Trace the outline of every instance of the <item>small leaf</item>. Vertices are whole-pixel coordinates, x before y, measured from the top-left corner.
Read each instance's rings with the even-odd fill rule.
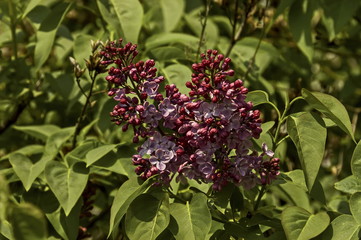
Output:
[[[86,155],[87,167],[91,165],[97,161],[115,148],[117,146],[114,144],[110,144],[108,145],[104,145],[94,149],[90,150]]]
[[[351,164],[351,168],[353,175],[357,178],[361,180],[361,141],[359,141],[355,149],[354,150],[352,157]]]
[[[335,183],[335,188],[340,191],[345,192],[343,193],[353,194],[357,192],[361,192],[361,179],[356,178],[354,175],[352,175],[345,178],[340,181]]]
[[[14,129],[20,131],[24,132],[24,133],[28,134],[33,137],[41,140],[45,142],[50,135],[60,130],[60,129],[58,126],[54,125],[36,125],[34,126],[13,126]]]
[[[30,189],[32,184],[34,180],[31,177],[31,173],[34,169],[34,165],[30,159],[24,155],[20,153],[15,153],[10,155],[9,160],[16,174],[20,179],[26,191]]]
[[[160,3],[162,11],[164,21],[164,30],[165,32],[169,32],[173,30],[176,26],[181,18],[183,14],[185,3],[183,0],[174,0],[170,1],[166,0],[161,0]]]
[[[109,0],[113,6],[123,31],[126,41],[134,43],[137,43],[142,24],[143,18],[143,8],[141,4],[138,0],[124,0],[120,1],[114,0]]]
[[[288,207],[282,212],[281,219],[282,225],[286,233],[287,239],[292,240],[307,240],[317,236],[323,232],[327,227],[329,225],[330,219],[326,212],[321,212],[314,215],[302,208],[291,206],[293,207]]]
[[[252,91],[247,94],[246,101],[250,101],[254,104],[252,105],[255,106],[262,104],[267,103],[269,102],[269,98],[267,93],[265,91],[259,90],[254,90],[256,91]]]
[[[171,230],[176,239],[183,239],[192,240],[205,239],[205,238],[211,227],[212,219],[207,204],[207,198],[204,194],[200,193],[196,193],[189,204],[187,201],[186,205],[175,203],[171,204],[170,209],[171,214],[175,219],[179,228],[172,228]]]
[[[11,223],[14,230],[14,235],[15,239],[20,240],[47,240],[47,228],[45,219],[43,213],[39,209],[32,205],[27,203],[23,203],[19,205],[12,208],[11,219]]]
[[[346,133],[355,141],[350,120],[347,111],[340,101],[334,97],[330,95],[318,92],[311,92],[305,89],[302,89],[302,95],[311,107],[312,107],[324,114],[333,121]]]
[[[137,197],[145,191],[149,187],[151,183],[151,179],[149,179],[142,184],[139,184],[136,178],[132,178],[126,182],[120,187],[115,196],[111,207],[110,216],[110,225],[108,237],[111,235],[115,228],[117,228],[122,218],[126,212],[129,206],[133,201]]]
[[[40,69],[40,68],[45,62],[48,58],[51,52],[55,39],[57,31],[66,14],[69,10],[72,4],[64,2],[60,2],[62,3],[57,4],[42,22],[39,29],[37,33],[37,42],[35,48],[34,58],[36,71]]]
[[[65,212],[66,216],[68,216],[70,212],[80,197],[82,193],[86,186],[88,178],[89,170],[85,167],[85,163],[81,162],[77,162],[69,168],[62,163],[55,161],[51,161],[46,165],[45,170],[45,176],[50,188],[58,199],[60,204]]]
[[[350,199],[350,209],[353,216],[358,224],[361,225],[361,207],[360,209],[361,203],[361,192],[357,192],[353,194],[352,195]]]
[[[163,197],[159,199],[149,194],[142,194],[135,199],[130,205],[126,215],[125,222],[125,227],[127,235],[131,240],[154,240],[165,230],[168,225],[170,220],[169,209],[169,200],[167,194],[163,194],[162,193]]]
[[[326,231],[326,233],[323,239],[338,240],[342,239],[343,240],[359,240],[360,238],[360,227],[359,225],[351,215],[341,215],[334,219],[331,223],[331,227],[329,232]]]
[[[289,135],[294,143],[297,149],[298,154],[304,173],[307,185],[310,192],[317,176],[321,163],[323,159],[324,152],[327,132],[325,127],[321,118],[316,115],[312,115],[311,113],[300,113],[298,114],[290,115],[287,120],[287,127]]]

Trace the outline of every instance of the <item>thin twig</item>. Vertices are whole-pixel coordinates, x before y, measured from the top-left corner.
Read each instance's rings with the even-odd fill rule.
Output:
[[[247,69],[243,78],[244,79],[246,79],[254,64],[256,56],[260,47],[262,41],[265,35],[266,29],[266,28],[267,27],[263,26],[260,38],[258,42],[257,46],[253,55],[247,67]],[[267,10],[269,4],[269,0],[267,0],[266,3],[265,9],[262,18],[263,23],[264,21],[265,16],[266,8]]]
[[[16,61],[18,58],[17,39],[16,32],[16,21],[17,23],[16,16],[16,7],[13,6],[13,2],[12,1],[8,1],[9,12],[10,18],[10,25],[12,38],[13,50],[14,56]]]
[[[205,40],[204,34],[205,36],[205,31],[207,23],[207,21],[210,9],[211,1],[212,0],[207,0],[206,5],[204,20],[203,22],[201,17],[201,22],[202,28],[199,42],[197,52],[196,58],[196,62],[198,62],[199,57],[201,49],[202,46]]]

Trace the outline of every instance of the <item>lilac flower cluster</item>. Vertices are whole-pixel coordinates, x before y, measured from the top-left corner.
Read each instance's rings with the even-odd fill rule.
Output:
[[[215,50],[210,50],[201,55],[202,61],[192,65],[193,73],[190,81],[185,84],[190,90],[188,95],[179,92],[178,88],[173,84],[165,86],[165,97],[159,91],[160,83],[164,81],[163,77],[156,77],[155,60],[140,61],[134,64],[134,59],[137,54],[136,45],[129,43],[123,46],[121,40],[107,43],[100,53],[103,57],[102,65],[110,66],[106,80],[113,86],[108,93],[118,102],[111,113],[112,120],[126,131],[129,126],[133,126],[134,136],[133,142],[138,142],[140,137],[147,139],[139,148],[138,154],[133,156],[133,163],[137,166],[135,172],[144,179],[157,175],[159,184],[168,184],[177,172],[177,180],[195,179],[202,182],[213,183],[213,190],[219,190],[229,182],[235,183],[249,189],[259,184],[269,184],[279,173],[279,159],[273,157],[273,153],[264,145],[261,154],[252,149],[253,145],[251,139],[258,138],[262,130],[261,125],[260,112],[252,109],[252,103],[245,100],[248,90],[240,79],[232,82],[227,78],[234,75],[234,71],[230,67],[231,59],[226,58]],[[154,103],[150,103],[151,98]]]

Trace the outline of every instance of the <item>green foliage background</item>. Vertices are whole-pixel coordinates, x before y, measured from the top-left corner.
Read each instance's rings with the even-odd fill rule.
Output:
[[[361,108],[361,3],[357,0],[340,1],[328,0],[145,0],[27,0],[2,0],[0,7],[0,239],[104,239],[108,236],[116,239],[359,239],[361,222],[360,204],[361,200],[361,144],[357,143],[361,136],[359,116]],[[183,83],[190,80],[191,64],[198,60],[199,53],[209,48],[217,49],[231,58],[237,77],[243,79],[251,92],[248,97],[262,113],[264,132],[255,144],[267,143],[281,160],[282,176],[268,188],[249,191],[233,186],[207,196],[209,185],[190,181],[188,185],[180,185],[173,181],[170,193],[148,187],[151,182],[139,183],[130,160],[138,145],[132,144],[132,133],[124,133],[110,122],[109,113],[115,103],[106,94],[107,84],[102,74],[94,78],[87,70],[77,83],[69,56],[75,58],[82,68],[86,68],[85,60],[92,54],[90,41],[117,39],[121,37],[138,45],[141,59],[154,58],[161,74],[171,83],[176,83],[181,92],[188,92]],[[79,86],[87,93],[92,89],[90,101],[82,93]],[[80,117],[85,104],[85,114]],[[74,139],[76,128],[80,130]]]

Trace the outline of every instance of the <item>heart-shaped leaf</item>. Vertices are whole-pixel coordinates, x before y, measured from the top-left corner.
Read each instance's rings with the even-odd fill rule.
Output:
[[[330,219],[326,212],[320,212],[314,215],[302,208],[294,206],[288,207],[282,212],[281,219],[282,225],[286,233],[287,239],[292,240],[308,240],[322,233],[327,227],[329,225]]]
[[[78,200],[86,186],[88,178],[89,171],[86,167],[84,162],[78,162],[68,168],[65,164],[55,161],[51,161],[46,165],[45,170],[45,176],[50,188],[58,199],[60,204],[65,212],[67,217]]]

